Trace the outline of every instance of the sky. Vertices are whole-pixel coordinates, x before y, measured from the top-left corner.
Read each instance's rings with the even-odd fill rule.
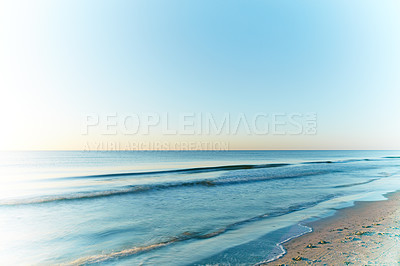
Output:
[[[400,3],[396,0],[317,1],[261,0],[226,1],[206,0],[162,0],[112,1],[92,0],[28,1],[0,1],[0,113],[1,119],[0,150],[83,150],[95,143],[118,143],[125,147],[128,143],[183,142],[227,142],[230,149],[400,149],[400,104]],[[265,123],[271,127],[273,114],[283,114],[284,119],[296,113],[303,128],[305,114],[316,113],[316,132],[309,134],[303,132],[292,134],[287,126],[282,127],[283,134],[272,133],[258,134],[253,127],[248,133],[243,125],[237,132],[207,133],[195,130],[194,134],[186,134],[178,129],[176,134],[167,134],[162,126],[155,126],[147,133],[126,134],[126,122],[137,116],[141,122],[150,114],[161,124],[168,122],[172,128],[181,126],[180,118],[185,114],[210,114],[221,120],[226,113],[235,121],[243,115],[250,120],[261,113],[266,115]],[[117,127],[110,135],[107,117],[114,114]],[[205,123],[190,116],[196,127]],[[92,126],[85,132],[89,121]]]

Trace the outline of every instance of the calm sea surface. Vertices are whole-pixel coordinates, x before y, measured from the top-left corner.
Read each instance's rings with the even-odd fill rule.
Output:
[[[381,200],[383,194],[400,189],[400,151],[191,151],[81,152],[63,152],[0,152],[0,265],[30,264],[48,265],[59,264],[162,265],[198,265],[211,264],[234,265],[252,265],[275,258],[284,252],[279,243],[311,230],[300,222],[333,214],[334,210],[350,205],[356,200]]]

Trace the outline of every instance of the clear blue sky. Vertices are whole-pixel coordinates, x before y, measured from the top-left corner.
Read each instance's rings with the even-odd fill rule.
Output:
[[[399,101],[400,97],[400,4],[397,0],[279,1],[152,0],[130,1],[16,1],[0,2],[0,109],[2,118],[1,141],[3,149],[80,149],[90,136],[81,136],[82,119],[86,114],[116,112],[123,114],[147,112],[211,112],[218,115],[227,112],[243,112],[249,115],[259,112],[316,112],[318,116],[318,134],[314,136],[251,136],[227,137],[231,142],[231,148],[248,149],[400,149]],[[211,140],[214,136],[202,136]],[[164,139],[157,135],[154,140]]]

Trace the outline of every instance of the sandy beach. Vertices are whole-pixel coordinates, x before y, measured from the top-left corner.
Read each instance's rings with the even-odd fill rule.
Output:
[[[287,253],[281,258],[275,261],[269,263],[266,265],[341,265],[398,265],[399,260],[400,232],[400,192],[386,194],[388,200],[371,202],[356,202],[354,206],[340,210],[333,216],[314,222],[306,224],[313,228],[313,232],[294,239],[284,244]]]

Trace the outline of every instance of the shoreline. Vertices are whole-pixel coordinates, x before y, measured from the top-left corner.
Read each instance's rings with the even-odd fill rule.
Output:
[[[304,234],[286,241],[281,245],[286,252],[283,256],[273,261],[261,263],[260,265],[336,265],[341,265],[390,264],[398,264],[400,253],[397,248],[400,244],[400,208],[400,191],[383,194],[386,200],[374,201],[355,201],[354,205],[341,209],[336,210],[334,215],[314,221],[301,223],[303,225],[312,228],[312,232]]]

